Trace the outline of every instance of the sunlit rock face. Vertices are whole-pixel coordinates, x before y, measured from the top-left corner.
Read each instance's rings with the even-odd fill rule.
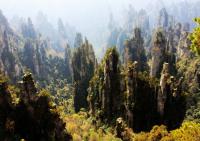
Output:
[[[162,117],[164,113],[164,108],[167,96],[167,82],[170,77],[169,72],[169,65],[170,64],[166,63],[164,64],[163,65],[163,69],[161,73],[160,84],[160,92],[158,96],[158,112],[159,112]]]

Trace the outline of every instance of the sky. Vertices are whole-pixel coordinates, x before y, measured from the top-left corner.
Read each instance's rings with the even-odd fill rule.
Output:
[[[95,19],[97,18],[101,19],[106,17],[108,12],[113,11],[116,13],[118,13],[130,3],[134,4],[136,8],[140,8],[146,6],[147,1],[149,2],[150,0],[0,0],[0,9],[2,9],[5,14],[6,15],[10,17],[14,15],[19,15],[25,17],[31,17],[35,16],[38,12],[39,11],[41,11],[48,15],[49,19],[54,20],[55,20],[60,17],[65,20],[69,23],[75,25],[77,25],[77,27],[81,26],[81,22],[90,20],[90,22],[95,22],[94,18]]]
[[[103,24],[104,22],[95,19],[106,19],[103,21],[107,21],[108,17],[108,13],[114,11],[114,14],[118,16],[121,11],[125,8],[131,3],[136,9],[139,9],[144,8],[148,6],[148,4],[152,3],[157,0],[0,0],[0,8],[7,17],[11,17],[15,15],[17,15],[25,17],[33,17],[39,12],[37,11],[41,11],[47,15],[51,21],[56,22],[57,18],[61,18],[65,21],[72,25],[77,26],[77,28],[82,30],[82,29],[90,27],[90,23],[93,24],[100,25],[98,24]],[[167,0],[168,3],[176,1],[182,1],[180,0]]]
[[[0,8],[8,19],[10,19],[14,16],[17,15],[24,18],[31,17],[34,23],[34,20],[39,11],[43,12],[44,14],[48,16],[48,19],[51,23],[56,24],[59,17],[64,21],[75,27],[79,31],[89,38],[93,36],[97,32],[101,32],[101,30],[107,26],[110,13],[112,12],[116,19],[120,19],[122,14],[123,10],[127,8],[129,4],[132,4],[136,10],[148,7],[149,5],[162,0],[0,0]],[[182,1],[184,0],[163,0],[166,4]],[[197,1],[195,0],[187,0],[190,1]]]

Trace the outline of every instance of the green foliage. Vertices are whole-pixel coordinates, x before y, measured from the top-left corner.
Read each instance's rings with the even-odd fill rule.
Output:
[[[143,133],[135,134],[124,123],[119,133],[114,132],[118,129],[108,126],[113,124],[119,115],[123,115],[126,119],[128,115],[124,109],[128,107],[135,117],[133,125],[143,130],[149,129],[156,124],[160,124],[160,120],[154,110],[157,110],[155,97],[156,97],[159,85],[158,80],[150,78],[147,72],[137,73],[136,78],[131,78],[128,73],[127,69],[133,68],[133,64],[129,64],[124,68],[120,69],[119,55],[115,47],[108,49],[102,61],[96,69],[96,60],[92,47],[87,40],[83,43],[82,35],[78,33],[75,39],[75,51],[72,60],[74,86],[67,84],[72,81],[71,72],[71,63],[70,48],[66,49],[64,57],[48,55],[51,49],[49,45],[49,41],[38,38],[30,17],[27,23],[22,25],[22,35],[25,37],[17,36],[10,30],[7,33],[7,25],[0,42],[2,47],[1,60],[3,70],[15,83],[25,68],[30,69],[36,79],[39,90],[31,89],[30,92],[34,93],[31,98],[21,97],[22,92],[27,96],[29,91],[23,92],[22,88],[18,88],[14,86],[7,85],[8,80],[4,76],[0,74],[0,140],[21,140],[25,141],[46,140],[52,141],[57,140],[62,141],[71,139],[71,136],[65,131],[69,131],[75,141],[83,140],[88,141],[119,141],[122,139],[126,141],[134,140],[155,141],[172,141],[176,140],[180,141],[195,140],[199,140],[200,127],[199,123],[191,122],[184,122],[180,128],[169,132],[166,126],[154,126],[152,130],[148,133]],[[182,60],[177,65],[181,76],[184,75],[185,81],[183,86],[188,99],[188,110],[186,114],[186,119],[200,122],[200,98],[198,74],[199,69],[198,67],[200,62],[198,58],[192,58],[194,59]],[[140,31],[137,27],[135,30],[135,38],[126,42],[129,55],[133,55],[131,61],[137,60],[143,69],[140,70],[146,70],[146,56]],[[179,114],[181,109],[184,109],[184,105],[180,105],[179,101],[184,101],[182,98],[178,99],[170,97],[165,109],[169,113],[165,113],[166,118],[163,123],[168,124],[175,125],[176,118],[182,118]],[[200,56],[200,18],[195,18],[197,25],[190,37],[192,44],[190,49]],[[158,30],[153,40],[154,44],[158,46],[152,50],[156,57],[159,52],[159,44],[165,46],[166,40],[164,31]],[[108,44],[115,45],[120,32],[114,27],[110,27],[111,31],[111,35],[108,40]],[[59,30],[61,35],[67,39],[63,23],[59,19]],[[174,57],[169,53],[164,52],[160,58],[154,59],[157,61],[163,59],[159,65],[160,69],[165,57]],[[88,118],[88,113],[83,111],[87,111],[88,105],[86,97],[90,104],[91,113],[96,116]],[[131,94],[131,89],[127,89],[130,80],[134,80],[130,88],[134,88]],[[112,124],[107,125],[99,121],[103,120]],[[67,123],[66,127],[61,117]],[[76,112],[81,112],[74,114],[74,105]],[[32,81],[32,78],[24,81]],[[134,47],[141,49],[137,51]],[[2,21],[7,21],[4,17]],[[129,118],[125,120],[129,123]],[[121,138],[116,138],[115,135]],[[48,89],[41,89],[45,87]],[[56,43],[56,46],[60,43]]]
[[[200,58],[198,57],[194,57],[189,59],[188,58],[184,58],[177,63],[177,67],[179,74],[179,75],[184,76],[183,85],[184,91],[186,95],[187,104],[186,119],[192,121],[200,122],[200,115],[199,111],[200,107],[200,99],[199,82],[199,69]]]
[[[200,124],[193,122],[184,122],[181,127],[175,130],[168,132],[166,127],[162,125],[160,126],[154,126],[152,130],[148,133],[141,132],[141,133],[135,135],[135,141],[198,141],[200,138]]]
[[[39,86],[44,87],[46,87],[52,83],[56,84],[60,81],[64,81],[67,80],[67,83],[70,83],[72,78],[71,73],[70,58],[69,60],[70,54],[70,50],[69,46],[65,51],[65,55],[64,58],[57,56],[48,56],[47,43],[45,40],[40,41],[36,40],[27,39],[25,43],[23,51],[21,56],[20,57],[20,61],[22,62],[23,70],[24,72],[27,69],[31,70],[30,71],[34,76],[34,77],[37,81]],[[54,90],[50,92],[54,93]]]
[[[53,84],[55,85],[52,85],[55,90],[54,94],[56,95],[52,96],[53,98],[54,103],[61,108],[65,115],[66,114],[70,114],[74,113],[74,98],[73,94],[74,90],[73,86],[70,84],[68,84],[64,83],[64,84],[60,86]],[[62,81],[59,82],[62,83]]]
[[[65,122],[68,123],[66,128],[69,133],[72,134],[73,140],[76,141],[121,141],[121,139],[115,137],[113,132],[110,131],[102,127],[98,127],[98,129],[94,124],[93,126],[93,121],[92,119],[87,117],[87,113],[83,112],[79,112],[79,113],[69,115],[65,115],[64,118]]]
[[[200,125],[199,123],[191,122],[184,122],[180,128],[175,130],[171,131],[171,134],[174,139],[174,140],[179,141],[196,141],[200,140]]]
[[[192,51],[198,55],[200,55],[200,18],[195,18],[194,21],[196,22],[197,26],[197,27],[193,29],[193,31],[190,35],[189,37],[191,41],[191,46],[190,47]]]
[[[169,134],[165,126],[164,125],[158,126],[156,124],[156,127],[155,125],[149,133],[147,133],[141,132],[143,133],[136,134],[135,139],[135,141],[161,141],[161,140],[163,141],[163,137],[164,138],[169,135]]]
[[[32,86],[34,86],[33,81],[29,75],[24,76],[23,80],[23,84],[24,89],[18,89],[5,83],[0,83],[0,113],[1,117],[0,118],[0,136],[1,140],[17,140],[24,139],[28,141],[42,140],[55,141],[53,140],[67,141],[71,139],[71,137],[65,130],[65,124],[61,118],[56,107],[52,103],[49,92],[44,89],[40,91],[38,95],[33,90],[34,95],[27,97],[18,97],[21,93],[27,92],[26,95],[29,95],[29,91],[33,89]]]
[[[8,82],[8,78],[4,76],[4,75],[0,73],[0,83]]]

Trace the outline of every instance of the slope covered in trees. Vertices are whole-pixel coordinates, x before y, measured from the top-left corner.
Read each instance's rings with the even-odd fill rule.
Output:
[[[71,136],[65,130],[65,124],[59,115],[57,111],[55,106],[53,106],[49,96],[48,92],[44,90],[37,92],[37,89],[35,88],[35,84],[31,75],[32,74],[24,74],[23,79],[20,83],[18,88],[14,86],[9,85],[5,79],[1,74],[0,79],[0,98],[1,102],[0,106],[1,116],[0,136],[1,140],[20,140],[22,139],[31,141],[40,140],[47,140],[51,141],[56,140],[64,141],[71,140]]]
[[[191,33],[189,21],[183,24],[183,20],[175,20],[171,14],[169,8],[161,8],[158,12],[158,17],[155,23],[155,28],[150,25],[149,13],[145,10],[135,11],[133,7],[129,7],[128,14],[125,21],[125,25],[119,28],[114,21],[113,14],[110,15],[109,28],[109,36],[106,43],[106,51],[102,59],[97,61],[98,56],[95,55],[94,47],[81,33],[77,33],[60,19],[58,21],[56,30],[41,13],[39,17],[40,21],[36,27],[31,19],[23,20],[20,22],[17,30],[12,27],[1,11],[0,14],[0,129],[0,139],[9,141],[20,140],[33,141],[37,140],[46,141],[54,141],[83,140],[88,141],[108,140],[127,141],[136,140],[141,141],[194,140],[199,140],[200,136],[200,66],[199,68],[200,43],[199,18],[195,18],[197,25]],[[54,35],[48,37],[50,33]],[[47,25],[46,29],[43,25]]]

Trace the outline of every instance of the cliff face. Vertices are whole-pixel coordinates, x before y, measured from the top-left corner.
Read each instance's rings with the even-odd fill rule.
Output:
[[[101,98],[102,96],[102,105],[103,115],[108,118],[114,117],[120,108],[120,91],[119,70],[119,62],[118,53],[113,48],[113,50],[111,49],[104,61],[105,61],[104,72],[103,84],[102,93]]]
[[[178,43],[177,51],[177,55],[179,60],[182,58],[188,58],[192,56],[192,54],[189,49],[190,44],[190,40],[188,38],[189,34],[190,33],[186,31],[182,31],[180,37],[180,39]]]
[[[163,28],[167,28],[169,25],[169,16],[165,8],[162,8],[159,12],[158,22],[158,26]]]
[[[0,13],[0,50],[0,71],[3,72],[4,72],[4,74],[8,76],[14,81],[16,81],[17,77],[21,76],[20,75],[21,67],[21,63],[19,62],[19,58],[17,53],[19,49],[18,47],[20,43],[20,39],[14,33],[11,28],[10,28],[8,23],[5,17]]]
[[[17,31],[12,29],[9,24],[5,16],[0,11],[0,71],[10,78],[13,83],[15,83],[20,80],[20,76],[27,70],[33,73],[34,77],[39,83],[43,87],[49,85],[52,81],[56,81],[56,79],[60,79],[65,80],[69,82],[71,81],[71,68],[70,49],[66,42],[65,43],[61,42],[63,48],[66,48],[66,53],[61,56],[56,56],[57,52],[52,48],[57,45],[51,39],[51,41],[47,38],[36,32],[33,24],[30,18],[25,22],[20,23],[19,27],[21,27],[21,32],[17,32]]]
[[[154,36],[154,38],[152,50],[152,61],[150,75],[152,77],[157,77],[159,78],[161,70],[162,70],[162,65],[165,59],[165,55],[166,39],[164,33],[161,31],[157,31]]]
[[[145,52],[144,45],[144,41],[142,37],[141,30],[139,28],[135,28],[134,33],[134,37],[132,39],[128,40],[125,42],[124,55],[123,54],[124,58],[124,63],[126,64],[130,61],[138,61],[138,68],[141,72],[142,71],[148,70],[147,59]]]
[[[169,63],[164,63],[163,68],[161,72],[160,84],[156,79],[150,78],[147,73],[142,73],[137,67],[141,65],[136,61],[133,63],[128,63],[125,68],[119,69],[118,73],[114,73],[115,68],[118,66],[116,62],[115,64],[116,57],[113,61],[113,54],[112,49],[107,52],[106,57],[95,74],[94,78],[90,81],[89,94],[88,99],[90,106],[90,110],[92,115],[103,121],[112,121],[119,117],[123,117],[127,123],[135,132],[146,131],[150,130],[154,125],[159,124],[165,124],[169,129],[173,129],[179,126],[184,118],[185,110],[185,102],[181,87],[181,80],[177,80],[172,76],[170,74],[169,67]],[[119,88],[118,82],[121,86]]]
[[[90,84],[88,90],[88,99],[90,107],[90,113],[94,116],[96,113],[98,116],[99,119],[100,117],[103,121],[107,121],[107,120],[111,121],[113,117],[117,117],[123,110],[122,109],[123,104],[122,106],[123,97],[120,93],[120,86],[121,88],[120,82],[120,78],[119,61],[118,54],[115,48],[109,48],[102,62],[96,71],[94,76],[90,82]]]
[[[158,86],[148,80],[149,78],[144,75],[137,70],[137,67],[138,63],[136,62],[134,63],[130,63],[126,69],[125,67],[125,91],[124,95],[126,96],[124,103],[126,109],[125,110],[125,115],[123,115],[128,124],[128,126],[132,128],[135,132],[141,131],[150,130],[153,125],[156,124],[157,118],[158,120],[157,105],[157,98]]]
[[[163,63],[166,62],[170,64],[169,67],[169,71],[172,75],[176,75],[177,73],[176,64],[178,59],[181,54],[183,54],[182,50],[184,47],[179,47],[182,46],[182,42],[186,42],[185,41],[184,39],[180,39],[180,36],[183,34],[180,26],[182,25],[177,24],[175,28],[171,26],[167,29],[158,29],[155,33],[154,37],[153,38],[153,45],[151,49],[151,63],[150,68],[151,66],[150,76],[153,77],[160,78],[160,74],[163,66]],[[184,53],[185,54],[187,54],[187,51],[185,47]]]
[[[87,40],[85,40],[85,44],[84,42],[80,47],[79,46],[76,50],[73,55],[72,60],[73,79],[74,87],[74,104],[75,110],[76,112],[80,111],[81,108],[88,108],[87,97],[87,90],[89,83],[90,80],[94,73],[95,66],[96,62],[96,60],[93,49],[92,44],[91,46]]]
[[[185,97],[181,94],[183,93],[182,87],[183,77],[177,79],[173,76],[170,75],[169,66],[169,64],[168,63],[164,63],[161,75],[159,87],[160,87],[159,91],[157,95],[157,101],[158,111],[161,123],[162,123],[166,124],[169,129],[173,129],[179,127],[181,123],[184,118],[186,109]],[[176,109],[174,108],[175,106],[176,108]]]
[[[163,64],[163,69],[161,74],[160,85],[155,80],[151,79],[148,75],[145,75],[137,71],[136,66],[137,68],[137,63],[128,65],[130,66],[127,68],[126,77],[126,100],[125,104],[126,110],[126,120],[129,126],[133,128],[133,130],[137,132],[151,129],[153,125],[160,124],[165,124],[170,129],[177,128],[183,120],[185,112],[185,102],[184,97],[180,94],[182,93],[181,84],[181,80],[175,80],[175,78],[169,74],[169,67],[167,63]],[[177,114],[173,107],[173,106],[180,110]],[[175,114],[178,116],[173,116]]]

